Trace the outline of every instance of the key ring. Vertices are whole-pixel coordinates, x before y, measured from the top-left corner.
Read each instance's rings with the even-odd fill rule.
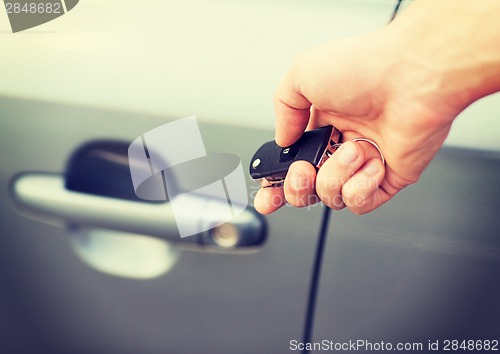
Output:
[[[359,138],[355,138],[351,140],[354,142],[360,142],[360,141],[369,143],[375,147],[379,153],[383,164],[385,165],[385,159],[383,154],[379,146],[373,141],[369,139],[360,137]],[[343,143],[338,143],[332,146],[334,149],[338,149],[342,144]]]
[[[379,146],[373,141],[369,139],[360,137],[359,138],[355,138],[351,140],[354,142],[356,142],[360,141],[367,142],[374,146],[376,148],[379,153],[383,164],[385,165],[385,159],[383,154]]]

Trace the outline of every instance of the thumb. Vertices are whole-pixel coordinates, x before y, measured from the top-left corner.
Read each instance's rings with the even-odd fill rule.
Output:
[[[302,95],[298,89],[298,69],[296,64],[288,73],[275,92],[274,103],[276,118],[276,140],[277,144],[284,147],[291,145],[297,141],[303,133],[308,123],[310,116],[310,108],[312,104],[306,97]]]

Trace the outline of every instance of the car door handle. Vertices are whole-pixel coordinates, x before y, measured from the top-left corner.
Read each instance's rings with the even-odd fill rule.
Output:
[[[181,201],[173,199],[160,202],[150,202],[142,201],[130,192],[129,187],[133,191],[127,162],[123,157],[127,150],[128,145],[123,142],[105,142],[87,143],[75,153],[71,159],[65,174],[45,173],[22,173],[12,178],[10,191],[13,199],[19,210],[27,216],[46,223],[57,224],[62,227],[69,225],[113,230],[153,236],[185,245],[210,246],[227,250],[242,251],[258,247],[266,241],[266,224],[264,218],[251,207],[246,208],[226,223],[221,223],[222,218],[218,220],[218,206],[222,210],[227,210],[227,200],[210,199],[210,212],[191,215],[191,207],[204,198],[195,194],[183,195]],[[196,224],[198,230],[204,230],[193,236],[181,238],[176,220],[180,218]],[[177,202],[175,210],[172,206],[173,201]],[[99,171],[99,178],[95,179],[96,171]]]

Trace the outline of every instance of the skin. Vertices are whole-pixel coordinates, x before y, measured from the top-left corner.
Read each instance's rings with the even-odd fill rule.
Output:
[[[290,168],[283,187],[265,188],[258,191],[254,203],[255,208],[264,215],[274,212],[287,202],[295,207],[303,207],[321,201],[330,208],[338,210],[347,207],[356,214],[363,214],[378,208],[407,186],[416,182],[442,145],[456,116],[469,105],[480,98],[500,90],[500,27],[497,22],[500,12],[500,0],[473,2],[469,0],[417,0],[389,25],[377,32],[330,43],[307,51],[298,57],[276,91],[274,99],[276,116],[276,143],[284,147],[295,143],[305,130],[327,125],[332,125],[342,132],[344,144],[325,163],[318,172],[306,161],[297,161]],[[365,137],[376,142],[384,153],[387,165],[383,165],[377,150],[367,142],[351,142],[355,137]]]

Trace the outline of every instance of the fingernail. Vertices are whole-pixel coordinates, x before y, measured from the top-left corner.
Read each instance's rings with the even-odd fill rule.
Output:
[[[374,176],[378,173],[380,169],[378,164],[377,161],[373,160],[372,160],[368,162],[368,163],[363,170],[365,171],[363,172],[369,176]]]
[[[338,155],[338,160],[343,164],[348,164],[352,163],[357,159],[359,155],[357,150],[354,146],[350,145],[343,145],[339,150],[337,153]]]

